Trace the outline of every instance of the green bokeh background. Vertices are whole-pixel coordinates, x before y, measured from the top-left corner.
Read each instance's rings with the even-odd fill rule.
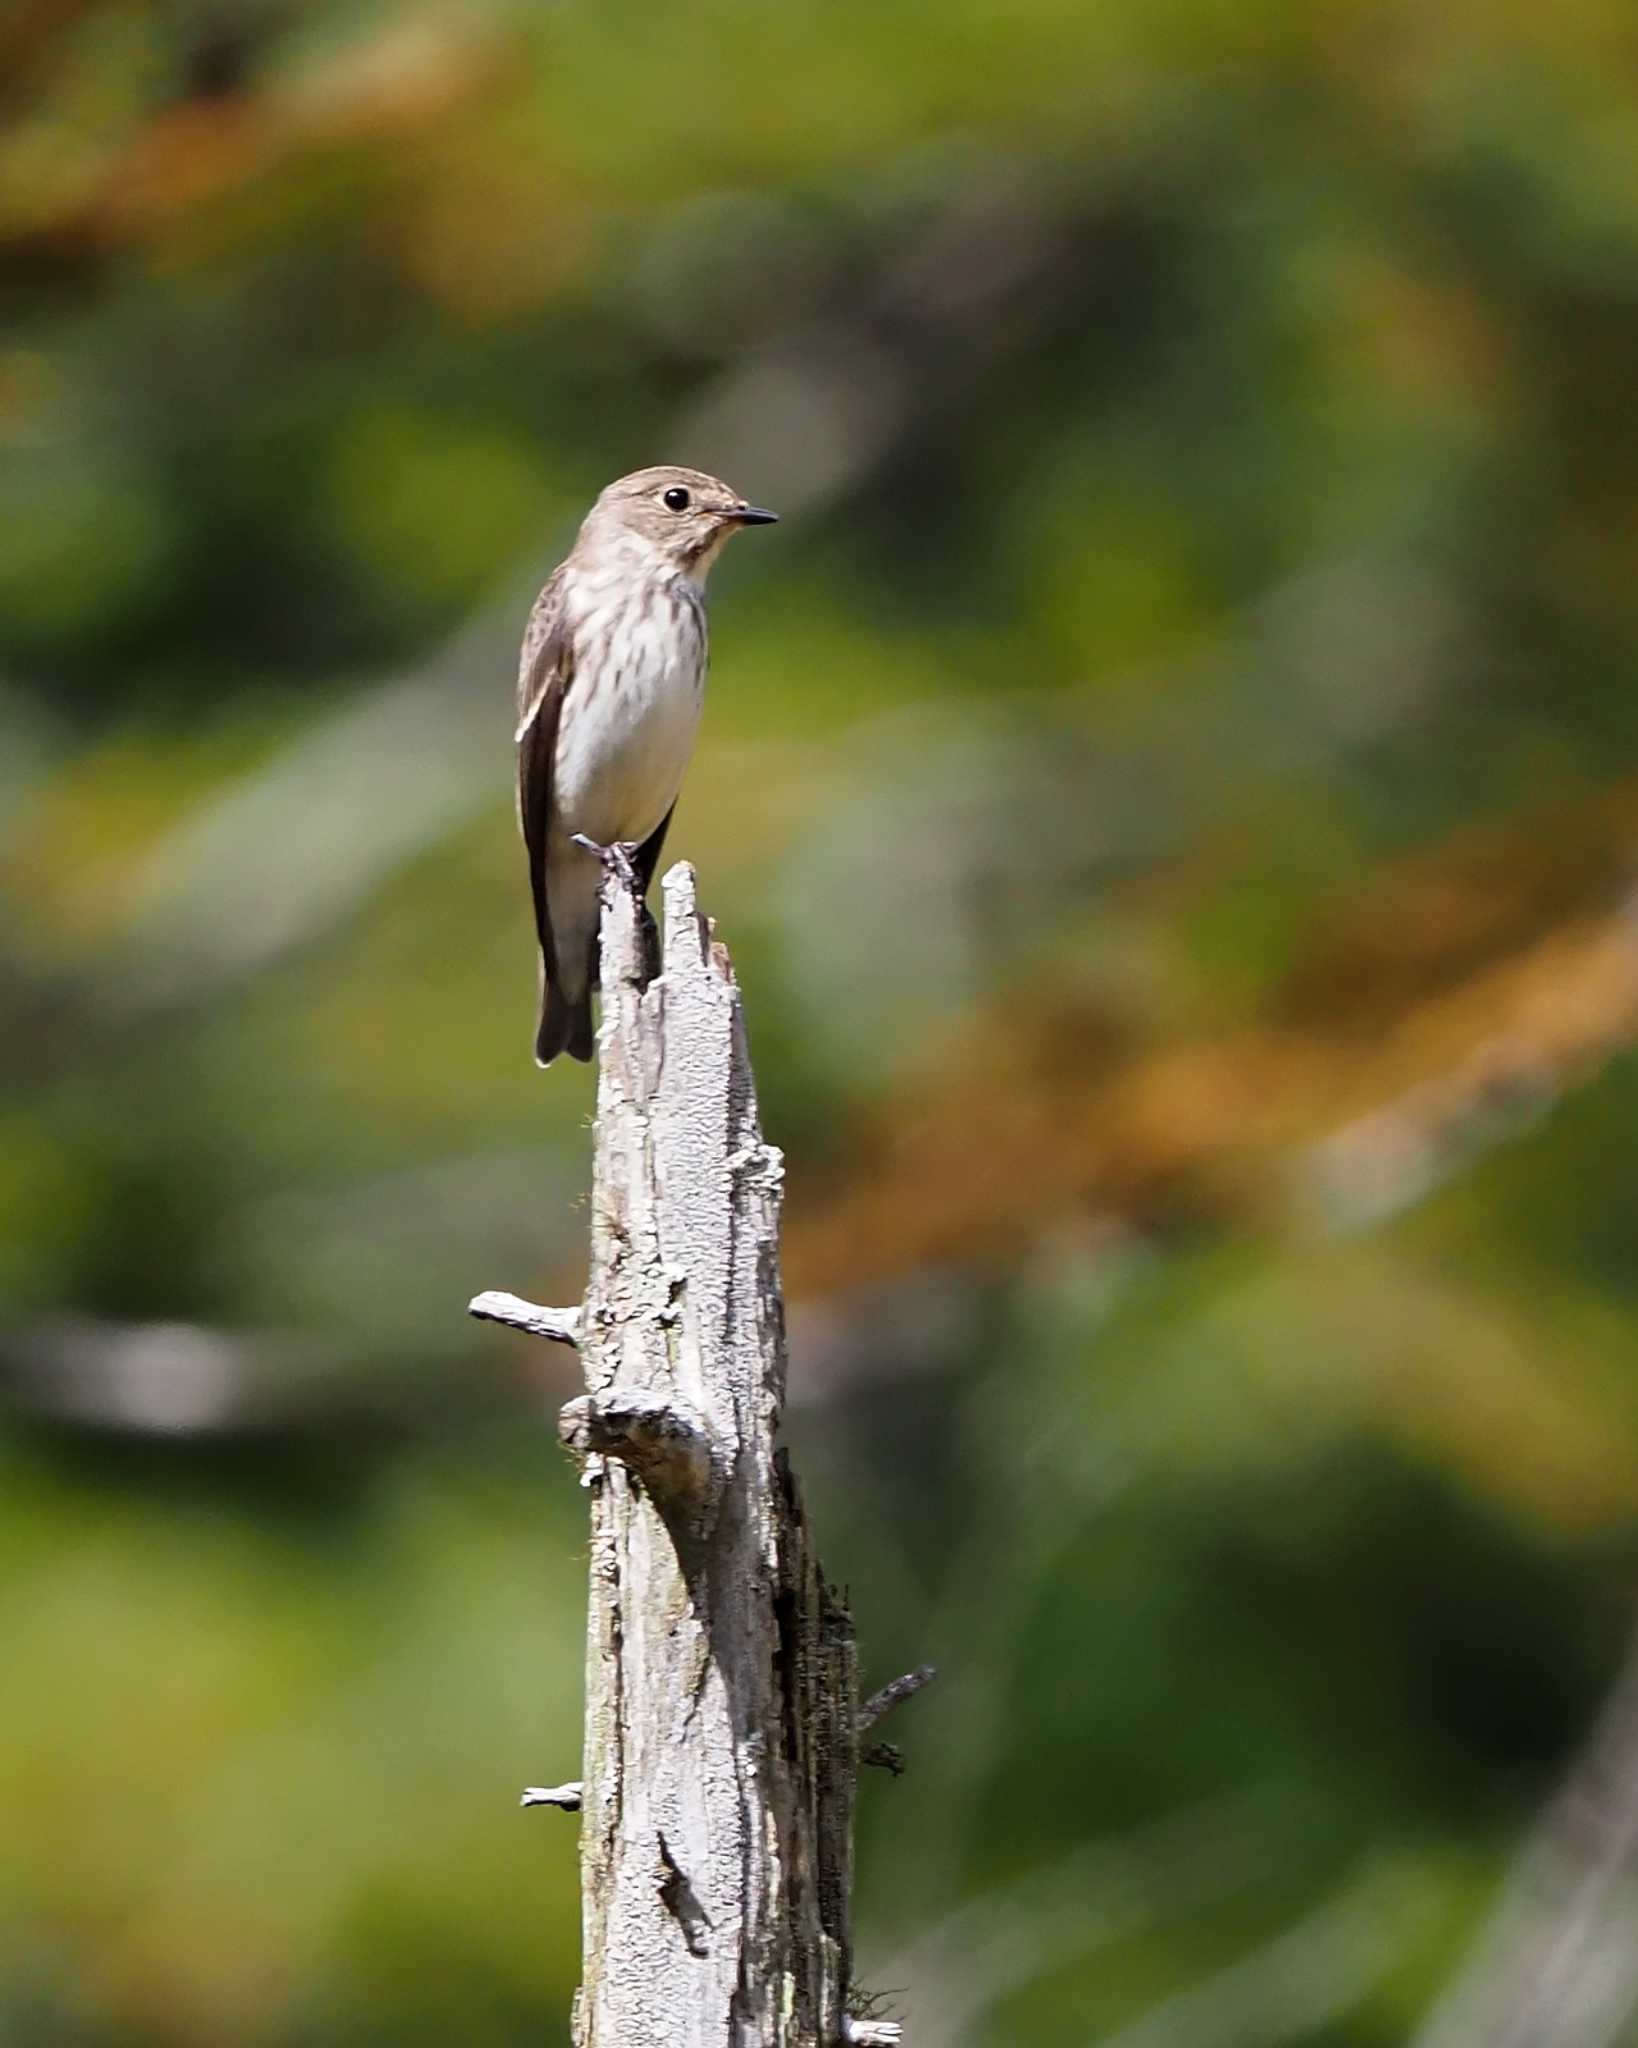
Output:
[[[698,462],[785,514],[717,570],[707,728],[673,831],[741,971],[769,1136],[787,1149],[794,1442],[833,1574],[852,1585],[871,1682],[926,1659],[943,1674],[895,1728],[911,1769],[862,1790],[860,1968],[923,2048],[1403,2043],[1448,1981],[1622,1658],[1638,1519],[1638,980],[1626,912],[1638,842],[1638,104],[1630,7],[1101,0],[556,5],[40,0],[0,16],[0,1890],[0,2036],[44,2048],[564,2042],[579,1945],[572,1822],[514,1811],[519,1786],[577,1770],[583,1509],[551,1431],[565,1366],[462,1315],[482,1286],[571,1300],[583,1268],[591,1079],[528,1061],[535,968],[509,788],[511,670],[528,599],[602,482],[650,460]]]

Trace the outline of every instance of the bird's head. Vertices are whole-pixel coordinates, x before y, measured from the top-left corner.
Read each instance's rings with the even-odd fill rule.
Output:
[[[701,583],[727,539],[743,526],[774,523],[778,515],[750,504],[720,479],[693,469],[664,465],[638,471],[610,483],[601,493],[586,521],[584,535],[599,540],[630,535],[646,543],[677,567]]]

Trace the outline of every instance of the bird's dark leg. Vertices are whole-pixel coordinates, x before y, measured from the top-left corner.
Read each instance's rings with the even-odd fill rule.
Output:
[[[637,845],[625,841],[602,845],[582,833],[570,834],[571,842],[598,858],[605,870],[614,874],[630,894],[636,911],[643,952],[645,982],[654,979],[660,971],[660,950],[657,926],[645,900],[645,882],[636,865]]]

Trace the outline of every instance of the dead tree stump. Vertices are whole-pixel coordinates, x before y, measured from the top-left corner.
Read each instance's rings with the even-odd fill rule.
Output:
[[[580,1345],[588,1391],[563,1410],[562,1437],[580,1463],[592,1510],[584,1774],[580,1789],[585,1962],[573,2029],[578,2048],[811,2048],[898,2039],[897,2027],[848,2018],[853,1803],[861,1724],[852,1626],[845,1600],[824,1580],[793,1473],[775,1440],[786,1375],[778,1248],[782,1156],[762,1139],[738,989],[727,954],[697,910],[692,868],[680,863],[666,875],[663,962],[651,979],[648,934],[627,889],[604,886],[603,991],[589,1290],[580,1312],[539,1309],[508,1296],[479,1296],[472,1312]],[[574,1785],[524,1795],[526,1803],[573,1804]]]

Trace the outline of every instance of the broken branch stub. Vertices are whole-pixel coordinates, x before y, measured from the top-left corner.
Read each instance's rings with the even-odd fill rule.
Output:
[[[775,1442],[786,1364],[777,1249],[782,1157],[762,1140],[739,995],[728,959],[697,910],[692,869],[681,863],[666,875],[662,972],[647,981],[644,937],[630,892],[604,880],[603,987],[590,1284],[576,1327],[588,1392],[564,1411],[563,1438],[585,1464],[592,1518],[582,1845],[585,1959],[574,2030],[579,2048],[620,2048],[663,2040],[674,2048],[829,2048],[846,2037],[853,1790],[857,1765],[857,1679],[850,1615],[819,1567],[795,1480]]]

